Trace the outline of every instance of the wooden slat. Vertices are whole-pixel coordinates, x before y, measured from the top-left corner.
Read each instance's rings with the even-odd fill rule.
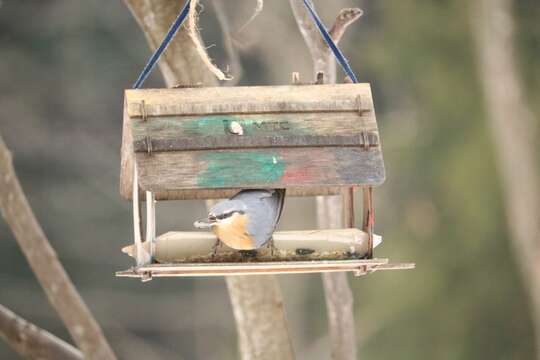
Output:
[[[293,112],[359,111],[372,111],[371,92],[369,84],[329,84],[327,85],[236,87],[211,87],[199,88],[126,90],[127,110],[130,117],[155,116],[180,115],[231,114],[246,113]],[[363,104],[371,105],[369,109],[361,109]],[[145,109],[141,106],[144,99]]]
[[[368,151],[358,148],[334,148],[302,148],[294,149],[280,148],[268,150],[257,150],[243,151],[235,150],[207,151],[165,152],[152,154],[136,153],[141,189],[157,192],[169,190],[236,188],[263,188],[345,186],[378,185],[384,181],[385,176],[381,152],[372,150]]]
[[[222,199],[229,198],[237,193],[240,189],[223,188],[221,189],[200,189],[178,190],[163,190],[155,192],[154,191],[155,199],[159,201],[168,200],[193,200]],[[298,197],[321,196],[337,195],[340,194],[341,188],[339,187],[287,187],[287,197]],[[121,196],[127,200],[131,200],[132,196],[130,192],[123,192],[123,186],[121,186]],[[131,178],[127,178],[127,181],[131,181]]]
[[[148,137],[135,141],[133,145],[135,152],[142,152],[146,153],[170,151],[213,150],[240,149],[257,149],[281,147],[328,147],[332,146],[353,147],[361,147],[378,148],[378,138],[376,134],[368,134],[364,137],[359,135],[319,136],[306,135],[245,137],[241,136],[221,137],[215,137],[211,136],[195,138],[156,139]]]
[[[357,275],[367,274],[379,270],[413,269],[415,265],[411,263],[393,264],[388,264],[388,259],[372,259],[370,260],[346,260],[324,261],[312,261],[306,262],[302,261],[282,262],[253,263],[187,264],[182,265],[172,264],[159,264],[137,267],[122,271],[117,272],[115,276],[140,278],[157,277],[219,276],[246,275],[281,274],[317,273],[324,272],[338,272],[349,271],[353,272]]]
[[[150,118],[146,120],[135,118],[130,121],[133,137],[135,152],[146,152],[150,144],[152,151],[177,151],[205,149],[272,147],[325,146],[363,146],[367,144],[378,147],[378,137],[375,116],[371,113],[360,116],[359,112],[336,113],[318,113],[296,114],[287,113],[231,115],[191,116],[173,116]],[[233,130],[242,131],[240,135]]]

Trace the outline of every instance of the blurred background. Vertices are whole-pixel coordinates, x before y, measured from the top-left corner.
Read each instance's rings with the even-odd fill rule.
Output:
[[[496,158],[488,127],[473,38],[474,15],[468,0],[440,1],[402,0],[398,1],[338,0],[316,2],[322,19],[330,25],[341,7],[360,6],[366,14],[348,30],[341,44],[360,80],[372,84],[387,170],[387,182],[375,192],[378,233],[385,238],[375,255],[397,261],[415,261],[417,270],[379,273],[366,277],[350,279],[355,296],[355,315],[361,359],[533,359],[535,350],[531,306],[511,245]],[[236,331],[224,279],[161,279],[143,284],[137,280],[115,278],[114,273],[132,265],[131,259],[120,253],[120,248],[132,241],[131,206],[118,195],[123,91],[132,84],[150,54],[142,33],[122,1],[39,0],[0,0],[0,131],[12,151],[18,175],[41,224],[78,289],[97,318],[118,356],[125,359],[236,359],[237,353]],[[311,61],[286,0],[265,1],[264,10],[244,32],[240,52],[244,73],[239,84],[287,84],[294,70],[306,81],[311,80]],[[31,272],[7,225],[0,219],[0,303],[66,340],[70,338]],[[327,359],[330,353],[321,280],[319,275],[280,276],[294,346],[299,359]],[[540,111],[540,7],[535,0],[513,1],[516,55],[528,102],[538,122]],[[193,220],[205,214],[203,201],[158,203],[158,233],[176,229],[191,230]],[[205,0],[200,29],[211,56],[223,68],[227,65],[221,33],[211,4]],[[281,229],[307,229],[315,226],[314,199],[292,199],[287,203]],[[252,14],[255,0],[227,1],[227,15],[233,29],[239,28]],[[17,358],[7,345],[0,341],[0,359]],[[145,87],[163,86],[158,70]]]

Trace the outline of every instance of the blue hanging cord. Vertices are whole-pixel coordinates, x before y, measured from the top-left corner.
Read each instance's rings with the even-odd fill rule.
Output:
[[[322,36],[324,40],[331,50],[336,59],[344,71],[346,73],[353,83],[358,83],[358,80],[344,55],[336,44],[331,37],[328,31],[322,22],[320,18],[308,0],[303,0],[306,8],[311,16]]]
[[[150,74],[154,68],[162,54],[166,49],[172,40],[187,17],[189,13],[190,5],[191,0],[187,0],[183,8],[178,16],[174,22],[171,26],[168,32],[160,45],[155,51],[150,58],[134,84],[132,88],[137,89],[141,87],[144,82]]]

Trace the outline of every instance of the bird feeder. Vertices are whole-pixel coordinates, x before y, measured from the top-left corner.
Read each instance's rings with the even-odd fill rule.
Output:
[[[380,240],[373,233],[374,218],[372,200],[372,188],[383,183],[385,174],[380,138],[369,84],[301,85],[295,84],[288,86],[241,87],[189,87],[166,89],[126,90],[125,95],[120,189],[123,197],[133,202],[134,230],[134,245],[124,251],[136,258],[136,266],[116,275],[148,279],[159,276],[194,276],[351,271],[358,275],[378,270],[411,268],[415,264],[390,264],[387,259],[373,259],[373,248]],[[211,246],[215,239],[214,234],[201,232],[173,232],[156,237],[155,220],[155,201],[201,199],[218,199],[230,197],[240,190],[285,188],[288,196],[342,195],[347,218],[345,229],[278,232],[274,234],[278,255],[271,256],[263,250],[257,257],[246,259],[233,250],[221,249],[221,255],[211,257]],[[354,227],[354,189],[363,190],[363,224],[360,230]],[[146,228],[141,229],[141,198],[146,200]]]

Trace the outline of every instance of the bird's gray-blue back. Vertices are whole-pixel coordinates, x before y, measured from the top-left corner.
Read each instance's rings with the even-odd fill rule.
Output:
[[[272,190],[243,190],[230,199],[233,201],[242,201],[246,207],[245,211],[248,216],[248,221],[247,228],[248,234],[252,237],[256,247],[260,247],[269,241],[275,228],[281,210],[280,197],[279,192]]]

